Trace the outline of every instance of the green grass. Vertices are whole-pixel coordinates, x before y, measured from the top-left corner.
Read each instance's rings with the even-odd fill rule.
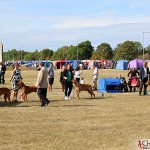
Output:
[[[60,70],[55,70],[55,79],[52,93],[48,92],[48,97],[51,102],[46,108],[39,107],[39,99],[36,93],[29,94],[28,97],[29,103],[15,103],[10,106],[4,107],[4,103],[3,96],[0,97],[0,136],[0,150],[9,150],[7,149],[16,150],[131,150],[135,150],[134,143],[137,147],[137,139],[149,138],[150,133],[149,128],[150,121],[149,120],[150,110],[149,99],[150,101],[150,96],[138,96],[138,92],[132,93],[117,93],[119,94],[106,93],[103,98],[100,93],[95,92],[96,96],[96,99],[90,99],[90,95],[86,92],[81,92],[79,101],[73,98],[69,101],[63,100],[63,94],[59,80],[59,76]],[[36,81],[38,71],[32,70],[28,71],[22,71],[23,81],[28,85],[34,85]],[[120,73],[127,78],[128,71],[123,71],[109,70],[99,70],[100,77],[116,77]],[[86,83],[92,84],[92,70],[84,70],[83,75],[86,79]],[[11,88],[11,84],[9,80],[12,71],[6,71],[6,82],[5,87]],[[18,99],[21,92],[19,91]]]

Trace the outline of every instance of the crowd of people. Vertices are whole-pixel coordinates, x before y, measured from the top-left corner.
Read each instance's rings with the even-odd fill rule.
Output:
[[[125,79],[125,78],[121,76],[121,75],[120,73],[118,77],[120,80],[121,86],[121,90],[124,90],[126,92],[128,91],[127,84],[131,93],[132,92],[132,88],[133,86],[135,92],[135,88],[138,87],[139,87],[139,96],[141,96],[142,94],[142,90],[144,86],[143,95],[148,95],[147,94],[147,87],[150,81],[149,76],[150,74],[149,69],[147,65],[147,62],[144,62],[143,64],[143,68],[142,66],[139,71],[135,68],[131,68],[133,69],[129,71],[128,75],[129,79],[127,83]]]
[[[49,68],[48,69],[45,67],[43,62],[42,61],[39,65],[40,70],[38,74],[37,80],[35,85],[37,88],[37,94],[39,97],[41,102],[41,106],[47,106],[50,102],[47,98],[47,90],[52,93],[52,88],[54,81],[54,70],[53,63],[51,63]],[[147,66],[147,62],[143,62],[143,67],[141,67],[139,71],[137,69],[133,68],[133,69],[129,71],[128,75],[129,79],[127,83],[125,79],[125,78],[121,76],[121,74],[120,73],[118,77],[120,80],[121,86],[121,90],[124,90],[124,92],[128,92],[128,86],[131,93],[132,87],[136,87],[137,86],[132,86],[133,79],[136,79],[139,89],[139,94],[141,97],[143,88],[144,86],[143,95],[147,95],[147,88],[149,80],[149,73],[150,75],[149,69]],[[63,93],[64,91],[64,99],[66,100],[70,100],[70,96],[72,91],[73,85],[72,79],[75,78],[77,82],[81,84],[85,84],[85,79],[82,75],[83,71],[78,65],[76,69],[73,69],[72,65],[71,64],[67,64],[62,67],[62,68],[60,72],[60,77],[59,81],[60,81],[62,88]],[[17,62],[14,64],[14,68],[11,75],[10,80],[12,83],[13,97],[13,101],[17,101],[18,91],[20,87],[19,88],[18,82],[23,79],[21,75],[21,70],[19,69],[19,65]],[[92,81],[93,85],[93,91],[97,91],[97,81],[99,77],[97,64],[95,63],[93,67]],[[3,62],[0,62],[0,84],[4,84],[5,82],[4,75],[6,70],[6,66],[1,63]]]
[[[41,106],[43,107],[47,106],[50,102],[47,98],[47,90],[50,92],[52,92],[52,88],[54,81],[54,70],[53,63],[50,63],[50,67],[48,69],[45,67],[43,62],[42,61],[39,65],[39,71],[36,83],[35,84],[36,88],[37,86],[37,94],[41,102]],[[70,64],[67,64],[63,66],[61,71],[60,74],[60,82],[62,86],[62,90],[64,93],[64,99],[66,100],[70,100],[70,96],[72,91],[73,86],[72,79],[75,78],[79,84],[85,84],[85,80],[83,76],[81,78],[81,74],[83,73],[79,65],[75,70]],[[13,96],[12,101],[16,103],[17,99],[19,88],[20,88],[18,83],[23,79],[21,75],[21,71],[19,67],[19,65],[17,62],[14,64],[14,68],[11,75],[10,80],[12,83]],[[93,74],[93,90],[97,90],[98,69],[98,68],[96,64],[94,65]],[[3,67],[1,65],[1,73]],[[3,80],[2,80],[3,82],[5,81]],[[6,69],[5,70],[6,72]]]

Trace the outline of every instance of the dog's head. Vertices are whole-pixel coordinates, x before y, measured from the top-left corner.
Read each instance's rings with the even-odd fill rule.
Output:
[[[74,84],[76,82],[76,78],[73,78],[72,81]]]
[[[25,85],[22,81],[21,79],[17,84],[18,84],[19,88],[21,88]]]

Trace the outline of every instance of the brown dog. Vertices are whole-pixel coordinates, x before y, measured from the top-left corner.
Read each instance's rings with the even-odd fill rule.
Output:
[[[20,86],[18,87],[22,89],[22,94],[21,94],[23,102],[25,102],[26,101],[27,103],[27,95],[33,92],[37,92],[37,87],[33,86],[27,86],[21,81],[19,81],[18,85]]]
[[[74,83],[77,96],[76,98],[79,99],[79,92],[82,91],[88,91],[88,92],[91,96],[92,99],[92,94],[95,99],[95,94],[93,93],[92,86],[89,84],[79,84],[75,78],[71,81]]]
[[[4,88],[0,88],[0,96],[3,95],[4,95],[5,104],[6,102],[7,104],[7,99],[9,102],[10,103],[11,102],[10,99],[11,92],[10,89],[3,87]]]
[[[144,84],[149,85],[150,85],[150,81],[148,81]]]

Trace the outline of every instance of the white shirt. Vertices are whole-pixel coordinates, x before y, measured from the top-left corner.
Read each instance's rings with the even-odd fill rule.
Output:
[[[80,70],[79,71],[75,71],[75,73],[74,77],[76,78],[80,78],[80,74],[83,72]]]
[[[80,83],[81,84],[85,84],[85,79],[82,80],[81,78]]]
[[[92,77],[97,78],[98,78],[98,67],[95,67],[93,74],[94,76]]]
[[[148,77],[147,76],[147,68],[144,67],[144,78]]]

